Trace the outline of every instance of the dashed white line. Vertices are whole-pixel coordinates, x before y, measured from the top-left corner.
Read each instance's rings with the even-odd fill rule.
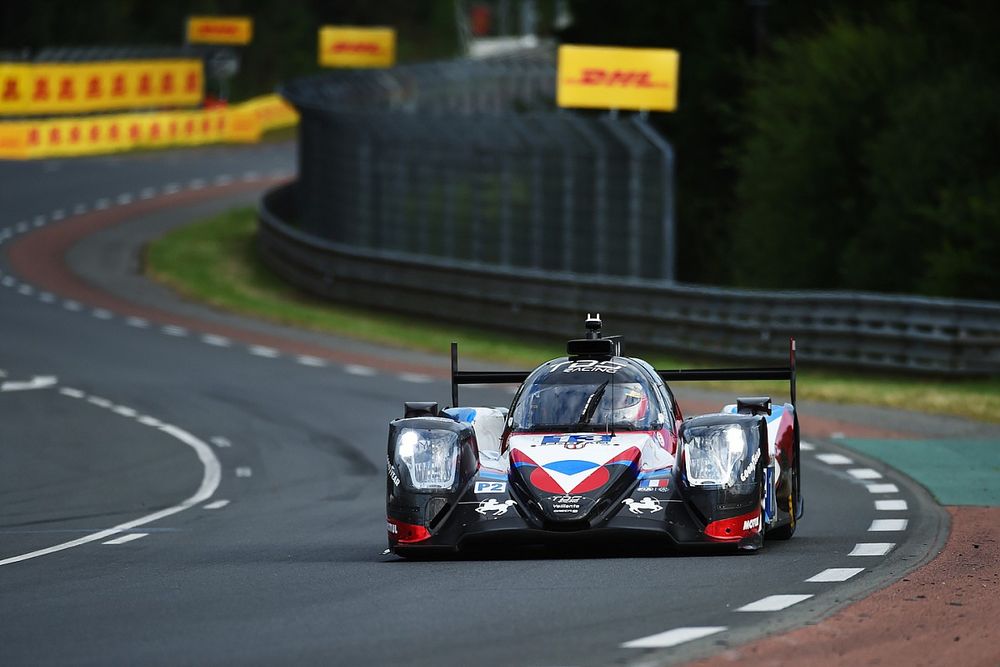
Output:
[[[45,225],[47,221],[44,215],[37,215],[33,220],[34,227],[39,228]],[[63,218],[55,218],[53,213],[53,220],[61,219]]]
[[[221,174],[223,175],[216,176],[213,181],[216,186],[224,186],[233,183],[235,179],[231,175],[227,174]]]
[[[345,372],[351,375],[368,377],[376,375],[377,371],[373,368],[367,366],[352,364],[344,367]]]
[[[279,350],[265,346],[253,345],[248,347],[249,353],[259,357],[270,358],[276,358],[281,355]]]
[[[63,302],[63,307],[68,310],[72,311],[77,312],[82,310],[82,305],[78,302],[71,300],[67,300]]]
[[[899,491],[898,487],[895,484],[887,483],[881,484],[868,484],[867,487],[868,491],[873,494],[883,494],[898,493]]]
[[[846,456],[835,453],[826,453],[822,454],[817,454],[816,458],[825,463],[832,465],[847,465],[852,464],[855,462]]]
[[[38,295],[39,300],[45,303],[53,303],[56,299],[55,295],[49,292],[43,292]]]
[[[810,451],[815,450],[815,446],[809,442],[800,441],[800,450],[805,451]]]
[[[206,185],[206,180],[199,178],[191,179],[188,183],[188,188],[192,190],[198,190],[203,189]]]
[[[0,391],[7,392],[43,389],[55,385],[59,380],[54,376],[36,376],[29,381],[7,381],[0,383]]]
[[[165,185],[163,189],[164,194],[168,195],[175,194],[181,191],[181,186],[177,183],[173,182]]]
[[[84,392],[76,389],[67,387],[62,387],[64,388],[60,388],[59,393],[66,396],[74,398],[82,398],[86,395]]]
[[[143,318],[134,316],[130,316],[126,318],[125,323],[129,326],[140,328],[148,328],[150,325],[149,321]]]
[[[13,286],[18,282],[10,276],[6,276],[0,281],[4,286],[9,287]]]
[[[22,233],[27,232],[30,227],[28,223],[24,221],[17,223],[15,229],[17,233]]]
[[[137,415],[137,411],[131,408],[126,406],[119,405],[111,408],[112,412],[120,415],[125,417],[132,418]]]
[[[235,468],[235,473],[236,477],[241,478],[248,478],[252,476],[252,470],[250,467],[243,466]]]
[[[106,408],[110,408],[113,404],[113,402],[105,398],[96,396],[89,396],[86,401],[99,407]]]
[[[828,568],[805,580],[806,582],[811,583],[841,582],[849,579],[864,571],[864,568]]]
[[[95,201],[94,209],[99,210],[103,210],[108,209],[111,205],[111,200],[107,198],[100,198]]]
[[[129,193],[122,193],[116,198],[116,202],[120,205],[125,205],[131,203],[133,200],[133,196]]]
[[[908,509],[907,501],[900,499],[887,499],[885,500],[875,500],[875,509],[878,511],[903,511]]]
[[[863,480],[878,479],[882,478],[882,474],[870,468],[860,468],[856,469],[851,469],[846,472],[856,479]]]
[[[156,428],[158,428],[164,425],[161,421],[151,416],[143,415],[136,418],[138,423]]]
[[[221,448],[227,448],[231,446],[231,441],[227,438],[220,436],[215,436],[210,439],[210,442],[214,445]]]
[[[415,373],[402,373],[398,375],[400,380],[412,383],[429,383],[433,381],[433,379],[426,375]]]
[[[51,213],[50,218],[53,221],[59,221],[65,218],[65,209],[56,209]],[[36,227],[37,225],[37,218],[36,220]]]
[[[624,648],[667,648],[722,632],[728,628],[722,626],[703,626],[699,627],[689,627],[677,628],[620,644]]]
[[[108,320],[113,318],[113,314],[109,310],[98,308],[99,309],[94,309],[91,313],[93,317],[104,320]]]
[[[908,519],[874,519],[868,529],[869,532],[896,532],[905,530],[908,524]]]
[[[296,362],[302,365],[313,367],[324,367],[328,365],[326,361],[317,357],[306,355],[301,355],[296,357]]]
[[[736,611],[743,612],[766,612],[783,610],[793,605],[813,597],[813,594],[780,594],[766,597],[738,608]]]
[[[230,502],[229,500],[222,499],[214,501],[203,506],[203,509],[210,509],[208,510],[220,509],[228,505]]]
[[[31,285],[23,284],[18,288],[18,292],[23,295],[28,296],[34,293],[34,289]]]
[[[854,557],[879,556],[883,556],[889,553],[894,547],[896,543],[858,543],[848,555]]]
[[[146,187],[141,190],[139,195],[141,199],[146,200],[150,199],[154,197],[156,193],[156,189],[152,187]]]
[[[148,533],[129,533],[119,537],[102,542],[102,544],[109,545],[119,545],[139,539],[148,535]]]
[[[73,215],[81,215],[87,212],[88,206],[84,203],[77,203],[73,208]]]
[[[212,334],[204,334],[200,338],[204,343],[218,347],[227,347],[231,345],[231,340],[223,336]]]
[[[165,334],[177,337],[183,337],[189,334],[188,330],[182,327],[174,325],[166,325],[161,328],[161,331]]]
[[[254,181],[259,180],[260,176],[259,172],[253,171],[246,171],[242,176],[242,180],[246,182],[250,182]]]

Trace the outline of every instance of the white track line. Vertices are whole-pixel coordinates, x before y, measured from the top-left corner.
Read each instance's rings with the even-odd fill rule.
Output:
[[[896,532],[906,530],[908,523],[908,519],[874,519],[868,529],[869,532]]]
[[[856,469],[851,469],[846,472],[856,479],[863,480],[879,479],[882,478],[882,474],[870,468],[860,468]]]
[[[829,568],[805,580],[807,583],[817,583],[840,582],[845,581],[855,576],[864,570],[864,568]]]
[[[721,626],[703,626],[701,627],[687,627],[677,628],[656,634],[633,640],[620,644],[624,648],[667,648],[722,632],[728,628]]]
[[[224,508],[226,506],[230,503],[230,500],[220,499],[207,504],[203,506],[203,509],[207,509],[211,510]]]
[[[188,330],[183,327],[178,326],[174,325],[166,325],[161,328],[162,333],[172,336],[179,337],[183,337],[188,336],[189,333]]]
[[[55,385],[59,379],[53,376],[35,376],[31,381],[7,381],[0,384],[0,391],[6,392],[42,389]]]
[[[125,406],[119,405],[111,408],[112,412],[128,418],[134,418],[138,414],[137,411],[132,408]]]
[[[813,444],[806,442],[800,442],[800,450],[805,451],[810,451],[815,450],[815,446]]]
[[[217,436],[210,438],[210,442],[214,445],[221,448],[226,448],[231,447],[231,441],[227,438],[220,436]]]
[[[852,557],[879,556],[883,556],[889,553],[894,547],[896,543],[858,543],[848,555]]]
[[[59,389],[59,393],[66,396],[74,398],[83,398],[85,395],[85,393],[79,390],[72,388],[64,387]]]
[[[202,342],[206,343],[206,344],[218,347],[227,347],[231,345],[231,340],[228,338],[223,336],[212,334],[204,334],[201,338]]]
[[[900,499],[887,499],[885,500],[875,500],[875,509],[878,511],[904,511],[908,509],[907,501]]]
[[[845,465],[854,464],[853,460],[843,455],[835,453],[826,453],[822,454],[817,454],[816,458],[825,463],[832,465]]]
[[[280,356],[280,351],[274,348],[258,345],[253,345],[248,347],[248,352],[253,355],[260,357],[273,359]]]
[[[129,326],[140,328],[148,328],[150,325],[149,321],[143,318],[134,316],[129,316],[131,317],[126,318],[125,323]]]
[[[899,491],[898,487],[894,484],[888,483],[882,484],[871,484],[867,485],[868,491],[873,494],[894,493],[898,493]]]
[[[344,371],[350,375],[363,376],[367,377],[376,375],[377,371],[373,368],[367,366],[352,364],[344,367]]]
[[[252,476],[252,469],[249,467],[244,466],[235,468],[235,473],[236,477],[241,478],[248,478]]]
[[[296,362],[302,365],[313,367],[324,367],[329,364],[323,359],[317,357],[306,355],[300,355],[296,357]]]
[[[434,381],[431,377],[423,374],[415,373],[400,373],[398,376],[399,379],[406,382],[424,384]]]
[[[111,408],[113,405],[112,401],[102,397],[94,396],[90,396],[86,399],[87,402],[99,407],[104,408]]]
[[[97,308],[99,309],[94,309],[91,313],[93,317],[104,320],[109,320],[113,318],[113,313],[105,309]]]
[[[743,606],[735,610],[739,612],[765,612],[782,610],[814,596],[810,594],[787,594],[785,595],[771,595]]]
[[[102,544],[109,545],[114,545],[123,544],[147,536],[149,533],[130,533],[113,539],[102,542]]]
[[[133,196],[129,193],[121,193],[116,199],[117,204],[122,205],[127,205],[133,201]]]
[[[27,553],[0,560],[0,566],[11,564],[53,553],[97,541],[101,541],[129,530],[175,514],[202,503],[210,498],[218,487],[221,477],[221,466],[210,446],[186,431],[171,425],[161,425],[158,430],[177,439],[194,450],[203,466],[203,475],[199,487],[192,496],[175,505],[104,530],[93,533],[77,539]]]

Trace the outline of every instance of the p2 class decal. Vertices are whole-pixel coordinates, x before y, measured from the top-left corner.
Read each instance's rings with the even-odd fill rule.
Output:
[[[479,481],[475,483],[474,492],[477,494],[502,493],[506,493],[506,483],[497,481]]]
[[[498,517],[506,514],[509,508],[516,504],[514,500],[509,499],[503,502],[498,502],[493,497],[479,503],[475,511],[484,516],[488,516]]]
[[[651,514],[663,510],[662,506],[658,500],[649,496],[645,496],[639,502],[629,497],[622,502],[627,505],[630,512],[637,515],[643,514],[647,512]]]

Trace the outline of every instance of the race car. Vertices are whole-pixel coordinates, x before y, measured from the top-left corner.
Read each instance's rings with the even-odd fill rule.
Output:
[[[622,355],[622,337],[602,335],[600,317],[586,317],[586,337],[568,341],[566,356],[544,362],[531,372],[459,371],[457,344],[452,344],[452,407],[439,409],[436,402],[407,402],[403,418],[390,421],[387,456],[387,523],[389,550],[402,557],[425,557],[490,544],[549,544],[583,536],[596,539],[644,536],[677,548],[714,545],[729,549],[755,551],[768,539],[790,539],[802,514],[799,429],[795,408],[795,343],[791,340],[788,367],[658,371],[641,359]],[[709,380],[776,380],[789,380],[791,402],[773,406],[770,397],[740,398],[717,413],[685,418],[666,381]],[[459,407],[460,384],[519,383],[510,407]]]

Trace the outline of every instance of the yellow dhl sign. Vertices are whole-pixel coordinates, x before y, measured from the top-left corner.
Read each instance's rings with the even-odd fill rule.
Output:
[[[326,67],[353,68],[384,68],[393,66],[395,62],[395,44],[396,36],[394,28],[323,26],[319,32],[319,64]]]
[[[252,18],[241,16],[192,16],[187,19],[186,34],[187,42],[194,44],[213,44],[244,45],[252,42],[253,24]]]
[[[295,125],[299,119],[295,110],[277,95],[268,95],[226,108],[206,110],[154,112],[37,120],[0,121],[0,159],[26,159],[110,153],[134,149],[197,145],[222,142],[257,142],[264,131]]]
[[[676,50],[627,48],[563,45],[558,49],[557,102],[560,107],[573,107],[663,111],[673,111],[677,105],[679,54]]]
[[[0,115],[48,115],[165,106],[197,106],[203,99],[203,67],[201,59],[166,59],[142,61],[114,61],[79,63],[0,63]]]

